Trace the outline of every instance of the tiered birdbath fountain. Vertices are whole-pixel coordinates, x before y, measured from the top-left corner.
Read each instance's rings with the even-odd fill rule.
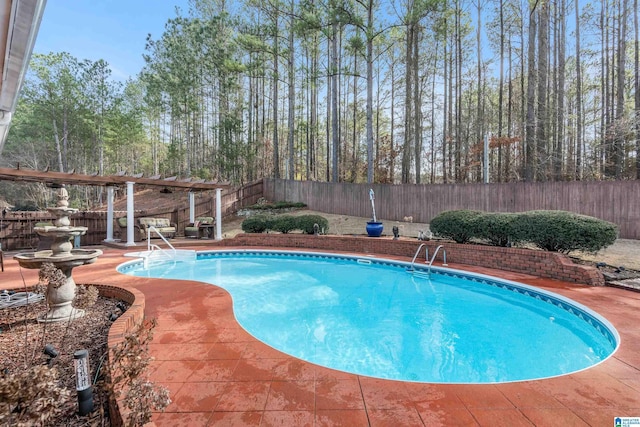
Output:
[[[53,226],[35,227],[34,229],[40,236],[53,237],[54,241],[51,245],[51,250],[46,250],[29,253],[20,253],[15,256],[21,267],[32,269],[40,269],[44,263],[50,263],[63,272],[66,279],[62,285],[49,283],[46,295],[49,311],[38,319],[41,322],[54,322],[75,319],[84,316],[84,310],[76,309],[71,305],[75,295],[76,285],[72,276],[73,268],[83,265],[93,263],[103,251],[95,249],[73,249],[71,239],[86,233],[88,227],[70,227],[69,215],[79,211],[73,208],[69,208],[68,191],[62,186],[58,191],[58,206],[46,209],[57,217]]]

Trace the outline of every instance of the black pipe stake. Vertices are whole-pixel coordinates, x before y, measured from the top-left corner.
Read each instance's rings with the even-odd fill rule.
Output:
[[[93,412],[93,396],[89,371],[89,367],[88,350],[83,349],[75,352],[74,355],[74,364],[76,375],[76,386],[78,401],[79,415],[83,416]]]

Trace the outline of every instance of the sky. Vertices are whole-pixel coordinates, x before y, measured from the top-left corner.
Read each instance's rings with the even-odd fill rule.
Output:
[[[49,0],[46,4],[33,52],[44,54],[52,52],[67,52],[79,60],[88,59],[92,61],[103,59],[111,66],[113,80],[124,81],[130,77],[135,77],[144,65],[143,56],[147,34],[151,34],[153,39],[159,39],[164,30],[164,26],[168,19],[176,17],[176,6],[180,7],[183,17],[188,11],[188,0]]]

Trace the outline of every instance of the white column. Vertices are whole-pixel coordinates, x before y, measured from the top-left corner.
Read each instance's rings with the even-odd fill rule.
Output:
[[[134,186],[134,182],[126,182],[127,186],[127,239],[126,246],[135,246],[136,244],[134,241],[134,192],[133,188]]]
[[[217,188],[216,191],[216,240],[222,240],[222,229],[221,206],[221,188]]]
[[[107,189],[107,234],[105,242],[114,242],[113,235],[114,208],[114,186],[108,186]]]
[[[187,194],[189,194],[189,220],[192,225],[195,221],[195,203],[194,192],[191,191]]]

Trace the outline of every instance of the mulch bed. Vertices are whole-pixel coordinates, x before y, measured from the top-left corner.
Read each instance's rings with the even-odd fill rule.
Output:
[[[110,426],[108,410],[108,397],[102,384],[104,377],[107,349],[107,335],[114,318],[128,308],[120,301],[99,296],[94,306],[85,309],[85,316],[70,322],[65,321],[53,323],[38,323],[36,319],[48,310],[44,301],[20,307],[0,309],[0,376],[34,365],[48,365],[59,369],[59,383],[71,392],[70,398],[63,402],[63,414],[48,425],[63,426]],[[85,349],[89,352],[89,368],[92,381],[96,380],[94,387],[94,412],[82,418],[78,415],[75,372],[73,358],[74,351]],[[44,353],[45,344],[51,344],[59,355],[52,359]]]

